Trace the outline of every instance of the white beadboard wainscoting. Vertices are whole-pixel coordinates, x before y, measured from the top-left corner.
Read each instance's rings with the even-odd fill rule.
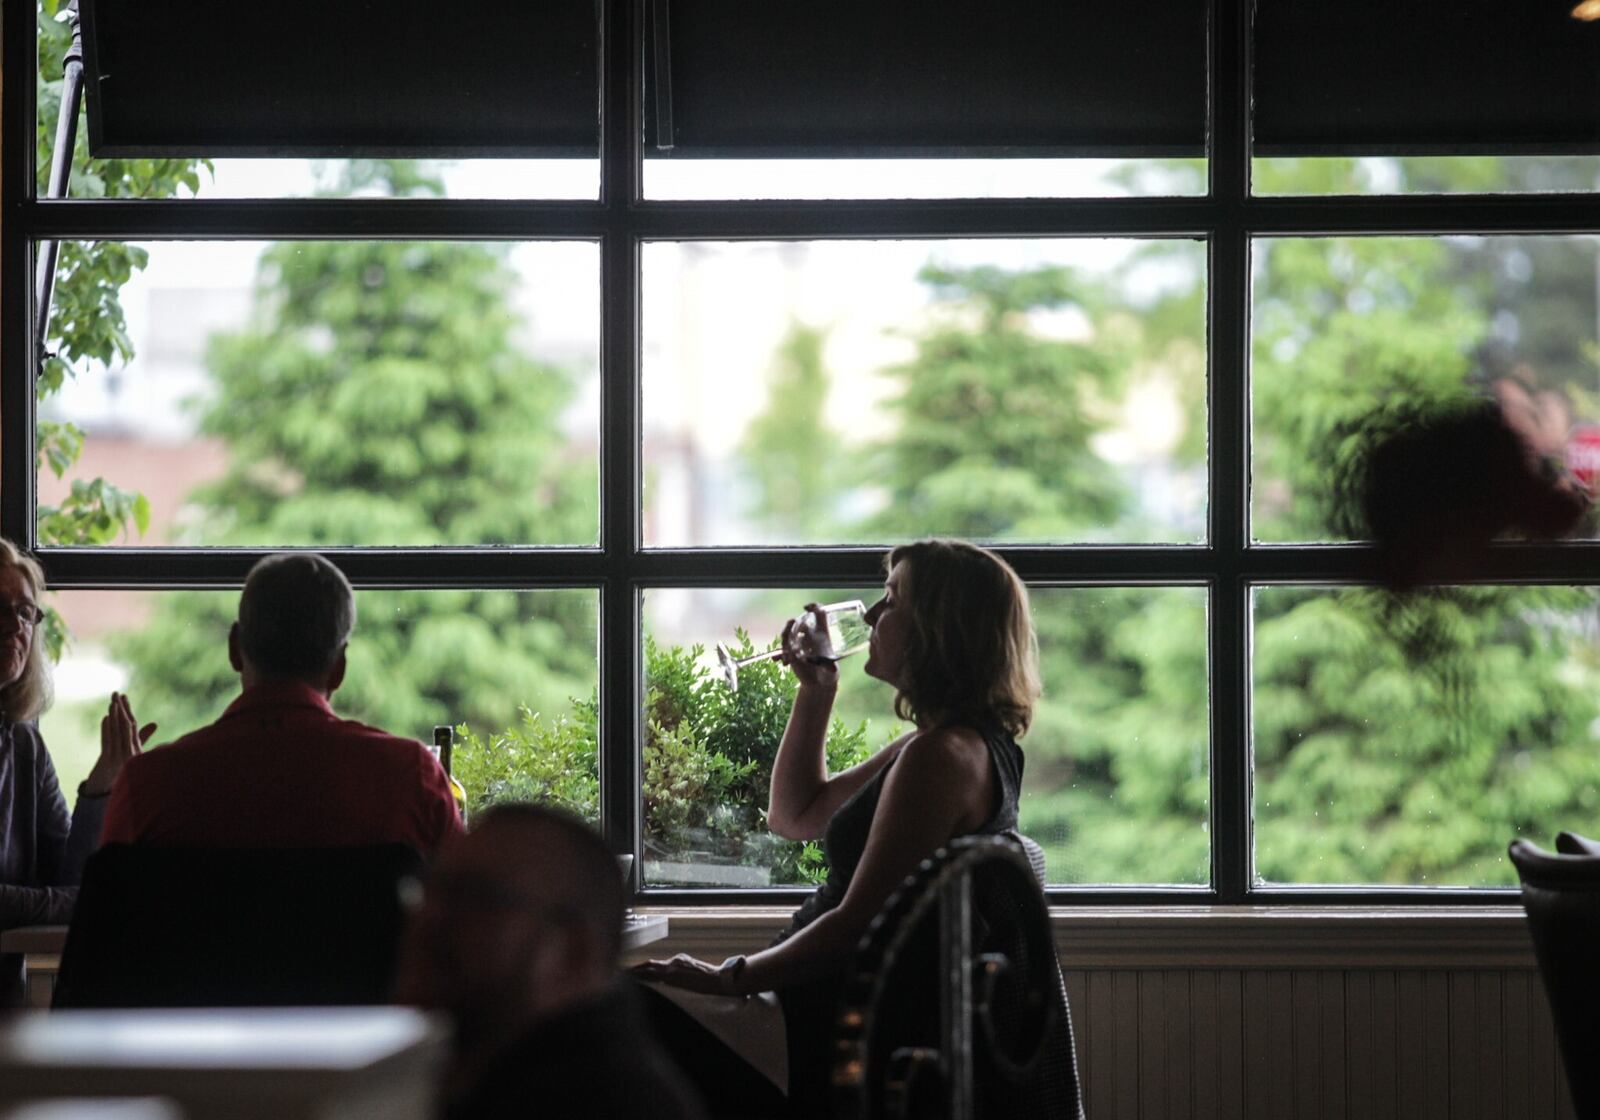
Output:
[[[1563,1120],[1572,1116],[1549,1013],[1520,908],[1496,907],[1429,908],[1057,908],[1051,914],[1071,1001],[1090,1120]],[[723,908],[671,908],[672,934],[649,948],[651,957],[687,952],[713,959],[761,948],[783,925],[788,911]]]

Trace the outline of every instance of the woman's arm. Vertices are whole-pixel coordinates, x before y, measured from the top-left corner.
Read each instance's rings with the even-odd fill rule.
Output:
[[[812,663],[800,654],[792,619],[782,635],[783,662],[791,668],[800,684],[773,763],[766,823],[774,833],[789,840],[812,840],[820,838],[830,818],[846,800],[894,758],[909,735],[901,737],[869,759],[831,778],[827,771],[825,744],[837,687],[838,669],[835,663]]]
[[[69,829],[69,816],[50,757],[34,724],[17,724],[12,728],[13,749],[29,752],[31,765],[19,767],[25,776],[31,771],[32,788],[22,794],[33,799],[33,813],[13,816],[12,827],[25,827],[32,835],[7,836],[4,841],[32,851],[33,882],[0,884],[0,928],[67,922],[76,896],[76,889],[57,887]]]
[[[748,957],[739,977],[739,991],[764,991],[810,980],[837,970],[849,957],[888,898],[919,865],[952,839],[981,825],[989,815],[994,781],[986,747],[976,734],[958,729],[941,729],[918,735],[900,751],[899,761],[886,779],[863,853],[841,904],[777,946]]]
[[[70,919],[77,894],[77,887],[35,887],[0,884],[0,930],[35,925],[65,925]]]
[[[797,695],[774,762],[767,814],[768,827],[777,835],[790,840],[818,840],[837,809],[895,757],[913,733],[904,734],[861,763],[830,777],[826,769],[825,741],[834,694],[813,694],[804,684]]]

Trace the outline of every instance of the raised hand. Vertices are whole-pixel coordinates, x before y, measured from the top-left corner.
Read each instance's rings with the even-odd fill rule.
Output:
[[[785,624],[780,643],[780,660],[792,670],[801,684],[836,689],[839,673],[837,663],[816,658],[802,645],[806,633],[799,625],[799,619],[791,619]],[[815,603],[808,603],[805,608],[807,612],[817,610],[819,605]]]
[[[139,754],[157,728],[155,722],[139,727],[125,693],[112,693],[107,713],[101,722],[101,751],[84,784],[84,793],[98,796],[108,793],[126,761]]]

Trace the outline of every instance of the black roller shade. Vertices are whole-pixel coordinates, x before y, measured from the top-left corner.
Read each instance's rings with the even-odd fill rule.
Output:
[[[598,18],[595,0],[539,0],[527,3],[474,4],[433,0],[251,0],[198,4],[190,0],[81,0],[90,151],[100,157],[227,156],[356,156],[469,157],[596,156],[598,149]]]
[[[1114,158],[1205,154],[1207,0],[638,0],[647,5],[645,133],[650,155],[679,157],[1072,156]],[[473,6],[430,0],[287,0],[211,5],[173,0],[82,0],[91,151],[100,156],[593,156],[597,150],[598,36],[595,0]],[[1257,0],[1254,47],[1255,151],[1263,155],[1600,153],[1600,25],[1572,18],[1575,0]]]
[[[1255,21],[1255,134],[1257,155],[1406,154],[1589,154],[1600,152],[1600,24],[1573,19],[1576,0],[1258,0]]]
[[[1199,156],[1205,151],[1206,0],[774,0],[657,0],[651,5],[653,49],[647,52],[647,137],[657,150],[671,147],[675,156],[855,156],[970,155]],[[671,121],[670,138],[656,122]]]

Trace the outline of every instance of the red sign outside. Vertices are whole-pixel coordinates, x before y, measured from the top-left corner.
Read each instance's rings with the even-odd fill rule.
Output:
[[[1600,478],[1600,424],[1580,424],[1574,426],[1569,436],[1565,451],[1566,467],[1590,492],[1595,491]]]

